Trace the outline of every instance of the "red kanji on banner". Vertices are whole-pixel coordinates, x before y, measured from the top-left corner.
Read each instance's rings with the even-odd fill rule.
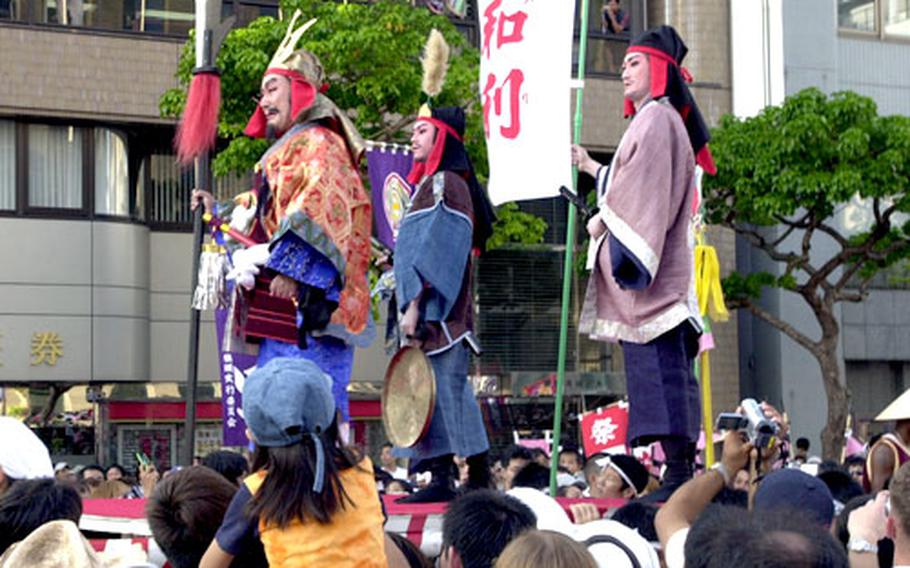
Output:
[[[513,69],[502,82],[500,86],[496,86],[497,78],[493,73],[488,74],[483,92],[483,113],[485,134],[489,139],[490,131],[490,110],[498,117],[503,115],[503,90],[508,88],[507,111],[509,118],[508,126],[500,126],[500,132],[503,137],[510,139],[516,138],[521,133],[521,121],[520,106],[521,90],[524,80],[524,73],[519,69]]]
[[[585,454],[589,456],[596,453],[618,449],[625,450],[628,426],[628,406],[623,403],[618,403],[593,412],[585,413],[581,418],[581,427]]]
[[[483,45],[483,55],[489,59],[494,32],[496,33],[496,49],[507,43],[519,43],[524,39],[523,28],[528,16],[526,12],[519,10],[511,14],[502,14],[500,8],[503,0],[495,0],[484,10]],[[506,30],[508,24],[510,25],[510,29]]]

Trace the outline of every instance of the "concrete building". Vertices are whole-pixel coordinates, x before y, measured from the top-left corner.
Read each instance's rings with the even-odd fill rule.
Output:
[[[185,35],[192,23],[192,0],[88,3],[81,0],[0,0],[0,153],[0,304],[0,385],[32,385],[32,398],[37,399],[35,387],[54,383],[103,386],[103,397],[131,402],[111,415],[96,416],[99,459],[131,462],[134,444],[150,439],[174,460],[180,437],[179,412],[160,420],[134,403],[153,398],[166,405],[180,400],[186,372],[191,252],[187,206],[192,177],[176,167],[170,147],[174,123],[159,116],[158,97],[176,84],[175,71]],[[479,391],[492,397],[516,394],[520,388],[555,372],[561,271],[566,209],[561,199],[521,204],[524,209],[544,216],[550,226],[544,246],[521,251],[499,251],[482,260],[478,273],[481,340],[487,351],[476,367]],[[592,2],[583,141],[602,161],[610,158],[625,127],[619,69],[630,31],[662,23],[674,24],[691,47],[687,65],[696,78],[694,93],[710,124],[732,108],[727,1],[695,0],[686,3],[631,0],[623,3],[631,16],[630,30],[614,35],[601,28],[601,4]],[[619,351],[573,336],[568,367],[572,392],[594,398],[623,394]],[[714,409],[730,408],[739,398],[736,315],[730,323],[715,327],[719,347],[714,353]],[[203,317],[199,376],[203,402],[217,399],[218,364],[211,313]],[[357,350],[353,381],[375,401],[387,360],[378,342],[369,350]],[[240,0],[224,4],[244,23],[261,14],[277,14],[273,0]],[[729,233],[708,231],[726,270],[733,266],[734,240]],[[219,445],[217,414],[200,410],[202,446]],[[473,1],[464,28],[469,37],[478,38]],[[583,281],[574,284],[573,309],[577,313]],[[85,388],[67,394],[85,405]],[[220,192],[232,193],[231,182],[221,181]],[[510,426],[540,427],[518,419]]]
[[[765,0],[750,2],[732,2],[733,113],[749,117],[768,104],[779,104],[785,97],[812,85],[828,93],[851,90],[874,99],[881,114],[910,115],[910,43],[910,13],[906,2],[894,0],[806,0],[798,2]],[[886,274],[877,279],[866,302],[858,304],[839,304],[839,321],[841,326],[840,359],[853,397],[851,410],[860,424],[870,421],[887,403],[910,386],[910,311],[907,307],[910,291]],[[827,407],[818,365],[808,352],[770,326],[746,314],[740,314],[741,380],[743,393],[768,400],[788,411],[794,435],[810,437],[813,453],[820,453],[819,434],[825,423]],[[815,319],[803,301],[792,294],[775,290],[764,294],[761,305],[814,338],[819,334]],[[841,208],[834,221],[838,228],[848,231],[861,225],[870,213],[868,205],[857,199]],[[736,267],[741,271],[765,270],[779,273],[780,268],[742,242]],[[832,251],[833,243],[818,239],[811,244],[818,255]]]

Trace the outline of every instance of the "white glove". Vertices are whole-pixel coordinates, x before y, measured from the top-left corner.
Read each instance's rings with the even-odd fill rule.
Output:
[[[232,255],[232,261],[233,267],[226,276],[226,279],[235,281],[239,285],[248,290],[252,289],[255,284],[255,276],[259,274],[259,267],[265,264],[269,257],[269,248],[268,244],[259,244],[248,248],[236,251]]]

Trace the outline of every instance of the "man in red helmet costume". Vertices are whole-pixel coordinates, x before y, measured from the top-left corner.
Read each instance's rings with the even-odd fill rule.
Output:
[[[298,341],[294,343],[266,338],[259,345],[258,367],[277,357],[296,357],[310,359],[332,378],[334,394],[343,430],[349,418],[347,388],[352,368],[354,347],[367,347],[375,334],[370,317],[369,287],[366,276],[370,257],[371,203],[360,178],[357,166],[365,145],[351,121],[325,94],[325,74],[318,57],[305,49],[295,49],[302,35],[315,20],[298,25],[296,12],[261,81],[259,102],[243,133],[251,137],[275,140],[256,165],[253,190],[235,197],[232,203],[220,208],[217,215],[231,218],[231,225],[262,244],[233,253],[233,271],[227,276],[245,288],[252,288],[255,276],[265,269],[272,275],[270,294],[297,302]],[[199,191],[194,195],[204,200],[209,211],[213,206],[211,194]]]

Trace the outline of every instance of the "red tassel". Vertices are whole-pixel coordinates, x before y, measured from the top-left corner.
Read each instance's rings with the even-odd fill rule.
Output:
[[[187,100],[175,139],[175,145],[178,161],[182,164],[187,164],[203,153],[214,148],[216,139],[218,118],[220,103],[220,78],[217,74],[207,73],[199,73],[193,77],[189,90]]]

